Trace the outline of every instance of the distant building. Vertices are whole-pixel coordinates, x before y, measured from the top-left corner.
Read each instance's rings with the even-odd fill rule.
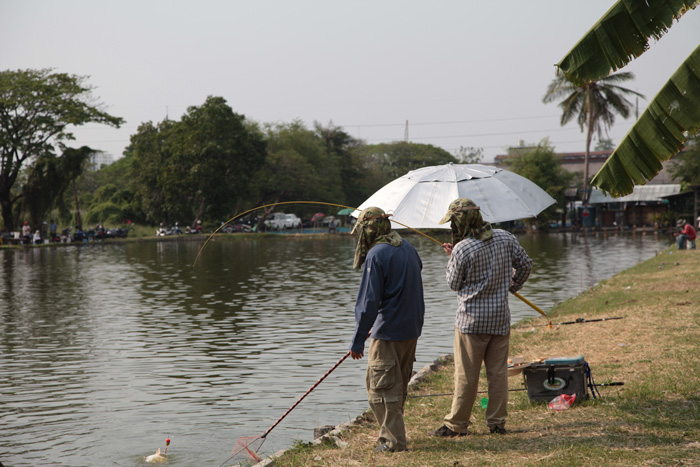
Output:
[[[590,228],[635,228],[654,225],[656,216],[670,210],[669,197],[680,196],[680,184],[669,174],[669,168],[674,163],[673,159],[662,162],[663,169],[651,180],[644,185],[636,185],[632,194],[618,199],[606,196],[596,188],[592,190],[588,208],[581,205],[581,191],[573,187],[567,194],[572,224]],[[583,173],[585,160],[585,152],[570,152],[568,153],[554,153],[564,169],[573,173]],[[523,154],[534,149],[536,146],[525,146],[522,142],[520,146],[509,148],[508,154],[496,155],[493,165],[507,169],[507,161],[518,158]],[[600,169],[615,150],[603,150],[589,152],[589,177],[593,177]]]
[[[559,158],[563,168],[569,172],[583,172],[584,168],[585,152],[569,152],[567,153],[555,153],[555,157]],[[600,169],[614,151],[612,150],[603,150],[589,152],[589,177],[593,177]],[[495,156],[494,161],[495,166],[503,168],[507,168],[506,162],[508,159],[519,158],[522,153],[535,149],[535,147],[521,146],[509,148],[509,154],[499,155]],[[651,180],[646,184],[662,184],[677,183],[668,171],[669,165],[673,163],[673,159],[662,162],[663,169]]]
[[[89,165],[89,169],[93,171],[98,170],[104,166],[112,164],[114,161],[113,155],[102,151],[98,151],[90,154]]]

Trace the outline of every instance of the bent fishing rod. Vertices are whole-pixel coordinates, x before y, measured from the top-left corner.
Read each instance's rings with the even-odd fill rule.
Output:
[[[217,233],[227,225],[236,219],[257,210],[280,205],[299,204],[303,204],[322,205],[339,207],[359,211],[357,208],[335,203],[322,202],[318,201],[288,201],[286,202],[279,202],[262,205],[237,214],[217,228],[206,240],[200,249],[193,264],[195,266],[204,248],[215,234]],[[511,293],[543,316],[547,316],[546,312],[517,292]],[[436,239],[416,229],[395,220],[391,218],[391,221],[415,232],[431,240],[442,247],[442,243]]]

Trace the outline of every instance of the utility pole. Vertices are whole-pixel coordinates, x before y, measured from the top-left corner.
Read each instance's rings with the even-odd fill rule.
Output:
[[[404,141],[407,142],[408,142],[409,138],[409,124],[408,120],[406,120],[404,136]]]

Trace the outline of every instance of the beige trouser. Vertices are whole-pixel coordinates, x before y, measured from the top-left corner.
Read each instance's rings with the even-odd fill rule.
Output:
[[[380,427],[378,442],[382,444],[386,444],[395,451],[406,451],[407,444],[403,416],[403,408],[407,393],[407,386],[411,376],[416,351],[417,339],[405,341],[388,341],[372,339],[369,349],[366,381],[368,397],[368,401]]]
[[[486,368],[486,374],[488,386],[488,403],[485,414],[487,426],[491,428],[496,427],[504,427],[507,415],[508,387],[507,363],[509,346],[509,335],[504,336],[484,334],[463,334],[455,327],[454,348],[455,369],[454,380],[455,388],[453,397],[451,413],[444,418],[445,425],[452,430],[459,433],[467,433],[467,428],[470,424],[471,412],[476,399],[482,360]]]

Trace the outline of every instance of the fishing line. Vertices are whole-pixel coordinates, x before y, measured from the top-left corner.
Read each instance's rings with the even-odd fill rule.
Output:
[[[324,205],[333,206],[359,211],[359,209],[357,208],[335,203],[322,202],[318,201],[290,201],[286,202],[279,202],[261,205],[238,214],[231,218],[216,229],[206,240],[200,248],[193,264],[193,268],[195,266],[205,247],[214,235],[231,222],[236,219],[256,210],[279,205],[298,204]],[[511,292],[519,299],[544,316],[547,316],[546,312],[533,303],[528,300],[517,292]],[[390,218],[391,221],[415,232],[431,240],[442,247],[442,243],[434,238],[416,229]]]
[[[247,214],[257,210],[279,205],[298,204],[322,205],[339,207],[347,209],[351,209],[355,211],[360,211],[357,208],[340,204],[316,201],[290,201],[286,202],[279,202],[261,205],[238,214],[227,221],[217,228],[207,239],[199,250],[192,267],[195,266],[204,248],[214,235],[234,220]],[[402,223],[392,220],[392,221],[428,238],[441,245],[441,243],[428,235]]]

